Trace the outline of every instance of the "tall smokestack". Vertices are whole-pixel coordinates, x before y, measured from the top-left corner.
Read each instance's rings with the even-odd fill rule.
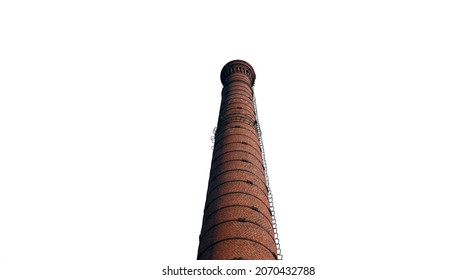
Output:
[[[277,237],[272,206],[270,204],[266,171],[262,153],[261,134],[257,117],[254,99],[253,87],[255,79],[255,72],[250,64],[241,60],[235,60],[228,63],[223,67],[220,77],[223,85],[221,106],[215,136],[215,140],[206,200],[197,259],[206,259],[221,260],[228,259],[261,260],[273,260],[278,259]]]

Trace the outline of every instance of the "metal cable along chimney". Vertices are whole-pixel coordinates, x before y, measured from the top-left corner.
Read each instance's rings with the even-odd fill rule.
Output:
[[[241,59],[228,62],[223,68],[220,77],[223,85],[221,105],[217,127],[214,132],[214,143],[212,160],[197,259],[202,260],[224,260],[228,259],[259,260],[273,260],[282,258],[280,251],[271,192],[269,186],[260,127],[258,121],[253,89],[256,75],[251,65]]]

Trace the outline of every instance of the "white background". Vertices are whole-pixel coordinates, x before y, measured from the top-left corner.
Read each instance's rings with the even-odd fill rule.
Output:
[[[95,1],[1,1],[0,13],[0,279],[157,279],[166,265],[195,264],[212,151],[210,138],[218,117],[221,87],[219,74],[223,65],[233,59],[244,59],[254,67],[257,75],[255,88],[277,218],[285,264],[317,265],[320,279],[476,279],[476,134],[475,130],[476,112],[476,10],[472,1],[168,1]]]

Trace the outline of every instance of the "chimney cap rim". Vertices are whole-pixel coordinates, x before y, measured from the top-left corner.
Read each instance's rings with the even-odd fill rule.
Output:
[[[221,71],[220,76],[221,81],[224,86],[231,82],[230,81],[226,79],[232,74],[229,70],[233,68],[234,67],[239,67],[241,66],[244,71],[246,71],[242,74],[244,74],[248,77],[250,81],[250,85],[253,86],[256,78],[256,75],[254,70],[252,66],[247,62],[243,60],[238,59],[230,61],[228,63],[224,65]]]

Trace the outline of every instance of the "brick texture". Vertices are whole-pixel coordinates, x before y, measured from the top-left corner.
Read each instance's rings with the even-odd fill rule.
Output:
[[[256,77],[253,68],[247,62],[240,60],[235,60],[228,63],[223,67],[220,77],[223,85],[222,98],[217,127],[206,200],[205,205],[197,259],[222,260],[277,260],[277,251],[268,198],[268,194],[258,133],[256,125],[257,121],[254,106],[252,88]]]

